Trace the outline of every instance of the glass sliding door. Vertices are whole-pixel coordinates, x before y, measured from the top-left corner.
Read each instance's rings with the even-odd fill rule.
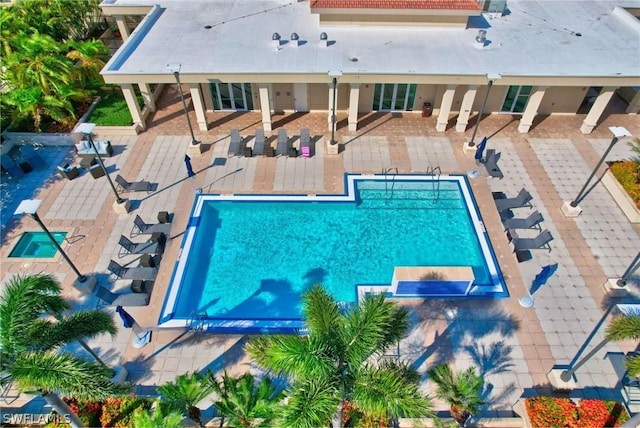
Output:
[[[251,85],[247,83],[211,83],[210,88],[213,101],[214,109],[219,110],[227,110],[240,111],[253,110],[253,102],[251,89]]]
[[[374,89],[373,104],[372,110],[383,111],[411,111],[413,108],[417,86],[416,84],[390,84],[376,84]]]
[[[509,113],[520,113],[524,112],[527,103],[530,96],[532,92],[532,86],[510,86],[505,97],[501,110],[502,112]]]

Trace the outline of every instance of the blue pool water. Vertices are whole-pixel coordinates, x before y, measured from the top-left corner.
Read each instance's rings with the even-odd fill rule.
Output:
[[[206,314],[208,318],[231,320],[297,320],[301,318],[301,293],[313,283],[322,283],[338,301],[356,302],[356,285],[390,285],[395,266],[471,266],[475,276],[475,284],[493,286],[498,278],[490,273],[466,203],[460,188],[460,181],[422,182],[418,181],[396,182],[364,180],[355,182],[357,190],[352,200],[312,201],[297,199],[293,201],[264,200],[260,201],[202,200],[198,216],[191,219],[192,234],[186,237],[183,252],[188,250],[188,260],[183,260],[182,279],[175,277],[180,269],[178,262],[172,287],[179,284],[179,290],[172,290],[175,300],[169,310],[165,302],[165,311],[174,319],[193,317],[195,313]]]
[[[10,252],[9,257],[14,258],[51,258],[55,256],[58,250],[51,241],[48,235],[44,232],[25,232],[20,238],[15,246]],[[64,240],[67,232],[53,232],[51,233],[58,244],[61,244]]]

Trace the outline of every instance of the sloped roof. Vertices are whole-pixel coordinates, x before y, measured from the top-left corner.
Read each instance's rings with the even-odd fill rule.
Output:
[[[312,9],[409,9],[456,10],[481,10],[480,6],[476,0],[312,0],[310,5]]]

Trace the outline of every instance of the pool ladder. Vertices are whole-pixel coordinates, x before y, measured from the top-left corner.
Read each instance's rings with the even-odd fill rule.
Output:
[[[393,192],[395,184],[395,177],[398,173],[398,167],[389,167],[391,168],[382,169],[382,173],[385,177],[385,200],[391,199],[393,196]],[[389,189],[389,182],[388,178],[392,174],[391,186]],[[395,170],[395,174],[391,173]]]
[[[436,179],[432,181],[432,189],[435,195],[434,201],[438,201],[439,200],[440,188],[440,175],[442,174],[441,169],[438,165],[434,167],[428,167],[426,171],[427,176],[428,175],[432,175],[436,177]]]

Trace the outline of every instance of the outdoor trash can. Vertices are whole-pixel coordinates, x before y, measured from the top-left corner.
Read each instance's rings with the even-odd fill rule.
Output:
[[[297,154],[297,149],[293,147],[290,147],[288,151],[289,157],[297,157],[298,153]]]
[[[422,112],[422,117],[430,117],[432,114],[432,107],[431,103],[427,102],[426,101],[423,105]]]

